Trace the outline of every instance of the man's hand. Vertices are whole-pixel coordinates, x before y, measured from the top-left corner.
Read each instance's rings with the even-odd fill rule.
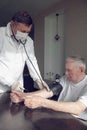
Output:
[[[18,91],[23,92],[23,88],[19,82],[17,81],[13,83],[11,90],[14,91]]]
[[[11,99],[12,102],[17,103],[22,102],[23,101],[25,97],[25,93],[22,92],[12,91],[10,95]]]
[[[33,108],[34,109],[35,108],[42,107],[43,102],[45,99],[39,96],[35,96],[37,95],[33,96],[29,96],[25,98],[24,102],[25,106],[30,107],[28,108]]]

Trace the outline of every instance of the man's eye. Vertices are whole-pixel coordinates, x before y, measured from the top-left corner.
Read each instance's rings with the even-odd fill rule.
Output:
[[[72,70],[67,70],[69,72]]]
[[[26,31],[22,31],[20,32],[27,33]]]
[[[24,33],[24,31],[20,31],[23,33]]]

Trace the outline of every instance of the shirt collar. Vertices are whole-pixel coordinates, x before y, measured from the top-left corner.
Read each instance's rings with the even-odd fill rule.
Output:
[[[6,27],[6,35],[13,40],[15,45],[17,45],[17,47],[23,45],[18,43],[14,40],[14,37],[12,33],[11,26],[10,24],[12,23],[9,22]]]
[[[11,25],[10,21],[7,25],[6,30],[6,35],[8,35],[10,37],[13,35],[11,29],[10,23]]]

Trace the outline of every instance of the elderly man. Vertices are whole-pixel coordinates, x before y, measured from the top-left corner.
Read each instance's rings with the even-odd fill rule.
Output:
[[[12,96],[13,96],[13,100],[18,98],[15,98],[15,95],[20,97],[19,98],[22,100],[24,99],[24,105],[30,108],[44,107],[52,109],[56,111],[60,111],[64,112],[69,113],[76,116],[77,117],[82,119],[87,120],[87,76],[85,72],[86,68],[86,65],[84,59],[80,57],[76,56],[71,56],[66,59],[66,63],[65,67],[66,69],[65,74],[60,80],[60,84],[61,84],[63,88],[59,96],[58,101],[53,101],[46,98],[52,97],[54,92],[52,90],[48,92],[46,89],[41,90],[34,93],[22,94],[23,95],[16,93],[16,94],[13,93]],[[56,89],[55,91],[57,91]]]

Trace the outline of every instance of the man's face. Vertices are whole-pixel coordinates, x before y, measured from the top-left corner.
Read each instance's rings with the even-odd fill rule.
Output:
[[[28,26],[26,24],[20,23],[16,23],[12,21],[11,22],[11,26],[13,30],[14,34],[16,34],[18,30],[19,31],[23,33],[29,33],[31,31],[32,25]]]
[[[65,65],[66,70],[65,75],[66,73],[67,78],[74,83],[77,83],[78,81],[78,79],[81,74],[81,68],[80,67],[75,65],[75,62],[71,61],[67,61],[69,62],[66,62],[66,67]]]

